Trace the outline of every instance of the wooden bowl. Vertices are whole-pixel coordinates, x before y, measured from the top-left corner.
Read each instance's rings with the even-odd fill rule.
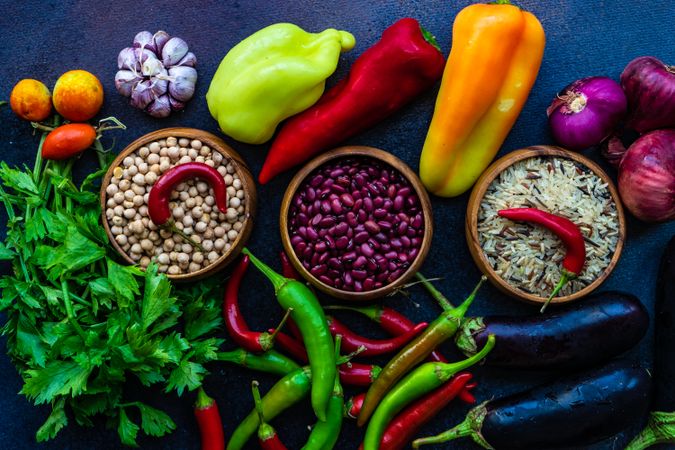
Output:
[[[345,146],[326,152],[307,163],[295,176],[290,183],[283,197],[280,215],[280,228],[283,247],[295,269],[314,286],[321,291],[333,297],[351,301],[369,301],[385,296],[401,286],[417,272],[422,264],[430,248],[433,232],[433,223],[431,203],[424,187],[415,173],[402,161],[393,155],[383,150],[365,146]],[[292,200],[296,192],[306,178],[317,168],[330,161],[349,156],[361,156],[374,159],[392,167],[402,174],[408,181],[420,200],[425,227],[421,245],[418,255],[408,269],[396,280],[389,284],[373,290],[361,292],[355,292],[337,289],[322,282],[305,269],[292,247],[289,232],[288,215]]]
[[[246,195],[245,210],[246,219],[242,228],[230,249],[214,262],[208,266],[194,272],[167,276],[171,279],[177,281],[190,281],[204,278],[224,268],[236,258],[244,247],[249,238],[252,231],[257,202],[257,195],[254,180],[246,164],[238,153],[217,136],[202,130],[190,128],[175,127],[161,129],[142,136],[131,143],[118,155],[109,168],[103,179],[100,196],[102,211],[102,222],[111,243],[122,258],[130,264],[136,264],[118,244],[110,229],[110,225],[105,215],[106,205],[106,189],[113,175],[113,170],[121,164],[124,158],[134,152],[139,148],[154,141],[164,139],[171,136],[178,138],[198,139],[199,140],[235,163],[236,172],[241,180],[243,189]]]
[[[510,296],[523,301],[536,304],[543,304],[547,299],[523,291],[509,284],[501,277],[495,273],[480,244],[478,233],[478,218],[481,202],[488,188],[496,177],[504,170],[515,163],[533,157],[549,156],[568,159],[584,165],[607,184],[612,199],[616,207],[619,224],[619,235],[614,253],[608,265],[604,270],[593,282],[582,289],[566,296],[555,297],[550,303],[559,304],[570,302],[581,298],[589,294],[603,283],[612,272],[620,257],[626,236],[626,226],[624,213],[617,190],[609,176],[595,163],[581,154],[569,151],[559,147],[549,146],[532,146],[509,153],[489,166],[478,180],[469,198],[465,226],[466,239],[472,256],[479,268],[498,289]]]

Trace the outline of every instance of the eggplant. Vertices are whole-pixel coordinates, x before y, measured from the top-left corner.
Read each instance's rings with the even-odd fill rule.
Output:
[[[673,355],[675,348],[675,235],[667,245],[662,258],[657,283],[657,295],[655,309],[655,338],[654,383],[655,388],[651,414],[647,426],[629,445],[625,450],[641,450],[656,444],[667,443],[675,444],[675,359]]]
[[[530,316],[491,316],[470,318],[463,323],[456,336],[456,345],[467,355],[473,355],[486,343],[489,334],[495,334],[497,344],[485,360],[486,365],[514,368],[541,369],[577,369],[606,361],[634,347],[644,336],[649,326],[649,314],[638,298],[628,293],[609,291],[589,296],[579,302],[547,313]]]
[[[427,444],[435,444],[462,437],[471,437],[478,444],[489,449],[535,449],[586,446],[614,435],[629,426],[640,422],[648,410],[652,384],[649,372],[642,368],[634,368],[618,362],[604,367],[538,387],[525,392],[486,402],[472,409],[460,425],[437,436],[415,440],[413,448]]]

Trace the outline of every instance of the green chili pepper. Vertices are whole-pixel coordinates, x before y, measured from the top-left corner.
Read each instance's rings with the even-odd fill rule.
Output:
[[[218,360],[232,363],[255,370],[268,373],[280,375],[284,376],[300,368],[298,364],[291,359],[280,353],[273,350],[269,350],[260,354],[251,353],[240,348],[231,351],[218,353]]]
[[[399,380],[414,367],[420,363],[439,345],[454,335],[457,331],[467,310],[475,298],[476,293],[486,278],[484,276],[466,300],[459,306],[455,308],[449,307],[425,329],[425,331],[412,341],[393,358],[387,364],[368,390],[357,422],[359,426],[363,426],[375,410],[379,402],[394,385]]]
[[[495,344],[494,335],[490,335],[483,349],[472,357],[456,363],[445,363],[431,362],[422,365],[406,376],[386,395],[375,411],[367,428],[363,444],[363,450],[377,450],[385,430],[391,419],[409,403],[440,386],[458,372],[475,364],[481,360],[491,351]]]
[[[282,412],[304,398],[310,390],[311,386],[311,372],[309,368],[302,368],[288,374],[276,383],[267,393],[262,399],[262,409],[265,420],[270,421],[276,417]],[[257,432],[260,422],[257,411],[255,409],[248,414],[234,431],[227,445],[227,450],[235,450],[243,448],[249,439]]]
[[[325,422],[319,421],[315,424],[305,445],[301,450],[329,450],[333,449],[338,439],[341,429],[343,418],[344,395],[339,376],[336,376],[335,379],[333,392],[329,401],[327,411],[327,417]],[[337,335],[335,339],[335,354],[339,355],[341,336]]]
[[[279,304],[286,310],[292,309],[291,316],[300,329],[306,349],[312,373],[311,402],[316,417],[322,421],[326,421],[326,410],[333,388],[337,372],[333,338],[330,332],[324,312],[315,295],[304,283],[283,277],[258,259],[246,248],[242,251],[248,255],[253,263],[273,284]]]
[[[262,144],[272,137],[277,126],[281,121],[306,109],[315,103],[323,94],[326,80],[336,69],[341,53],[352,49],[355,44],[355,36],[345,31],[327,29],[319,33],[309,33],[294,24],[286,23],[277,23],[260,30],[243,40],[231,49],[223,59],[214,75],[206,96],[209,112],[218,121],[222,131],[236,140],[251,144]]]

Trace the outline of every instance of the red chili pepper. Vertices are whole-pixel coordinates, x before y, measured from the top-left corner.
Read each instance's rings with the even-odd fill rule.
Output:
[[[304,363],[308,363],[308,357],[303,343],[298,341],[292,337],[282,332],[278,332],[276,336],[275,342],[278,347],[287,353],[291,356]],[[273,333],[276,331],[273,328],[268,330],[268,332]]]
[[[353,362],[349,362],[339,366],[340,381],[344,384],[354,386],[369,386],[379,375],[382,370],[380,366],[369,364],[365,364]]]
[[[344,415],[352,419],[356,419],[360,412],[364,399],[365,401],[366,391],[361,393],[353,396],[346,402],[345,408]]]
[[[194,414],[200,430],[201,438],[201,450],[223,450],[225,446],[223,427],[218,407],[214,399],[208,396],[204,391],[202,387],[200,387],[197,394],[197,398],[194,409]]]
[[[542,226],[556,234],[566,247],[567,251],[562,263],[562,274],[560,280],[542,307],[541,312],[543,313],[551,301],[565,285],[569,281],[577,277],[581,272],[585,264],[586,256],[584,237],[578,226],[566,218],[543,211],[536,208],[513,208],[498,211],[498,215],[514,221],[521,221],[534,223]]]
[[[222,213],[226,213],[228,205],[226,185],[224,179],[216,169],[203,163],[192,162],[177,165],[170,169],[159,177],[150,190],[148,201],[148,213],[151,219],[157,226],[161,226],[170,221],[172,214],[169,205],[171,193],[175,186],[186,180],[198,177],[209,183],[214,192],[215,202],[218,208]]]
[[[399,349],[410,341],[426,328],[428,324],[425,322],[416,325],[407,332],[390,339],[377,340],[364,337],[357,334],[333,317],[326,315],[330,331],[333,336],[342,335],[342,348],[348,352],[353,352],[362,347],[363,349],[358,356],[375,356],[390,353]]]
[[[252,390],[254,398],[255,406],[259,418],[258,435],[258,439],[260,446],[263,450],[286,450],[287,448],[281,441],[275,429],[264,420],[262,401],[259,390],[259,383],[255,379],[252,383]]]
[[[386,429],[379,446],[379,450],[399,450],[405,448],[421,427],[437,414],[465,388],[472,375],[462,371],[440,387],[410,405],[406,408],[390,422]],[[363,450],[363,444],[358,449]]]
[[[384,31],[380,41],[365,51],[353,64],[348,76],[325,93],[315,105],[288,120],[281,128],[271,147],[259,177],[259,183],[264,184],[278,174],[306,160],[321,151],[329,148],[373,126],[418,97],[420,93],[433,86],[441,78],[445,62],[444,57],[432,36],[420,27],[415,19],[405,18],[396,22]]]

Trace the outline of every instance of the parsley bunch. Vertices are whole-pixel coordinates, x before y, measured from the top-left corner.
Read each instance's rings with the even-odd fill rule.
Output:
[[[190,288],[176,288],[152,263],[145,272],[135,267],[120,264],[99,221],[101,215],[97,183],[111,159],[96,140],[101,170],[88,175],[78,187],[70,174],[75,160],[43,162],[40,157],[43,135],[34,168],[17,169],[0,162],[0,202],[6,210],[8,218],[6,239],[0,245],[0,259],[11,261],[11,273],[0,277],[0,309],[8,318],[1,330],[7,337],[7,351],[24,382],[21,392],[36,404],[50,403],[52,412],[36,434],[38,442],[54,438],[72,417],[79,425],[92,426],[92,416],[105,415],[109,426],[116,428],[123,444],[135,445],[139,430],[150,436],[162,436],[175,429],[175,424],[167,414],[144,403],[125,401],[125,381],[133,377],[146,386],[159,384],[168,392],[182,393],[199,387],[207,372],[203,364],[216,358],[221,341],[213,333],[221,324],[220,296],[215,283],[201,282]],[[132,417],[140,417],[140,425],[132,421]]]

